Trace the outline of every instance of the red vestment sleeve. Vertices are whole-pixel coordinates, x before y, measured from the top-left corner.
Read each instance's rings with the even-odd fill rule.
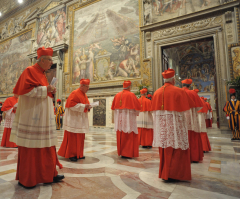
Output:
[[[14,105],[18,102],[18,98],[17,98],[13,96],[14,97],[10,97],[6,99],[1,109],[3,111],[7,111],[14,107]]]

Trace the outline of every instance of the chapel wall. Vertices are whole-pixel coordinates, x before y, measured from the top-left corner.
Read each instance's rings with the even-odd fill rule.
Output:
[[[238,48],[239,38],[239,1],[202,1],[181,1],[179,5],[176,0],[174,5],[162,7],[157,1],[143,1],[144,12],[143,15],[144,20],[141,29],[144,35],[144,57],[152,60],[153,80],[153,91],[162,86],[163,82],[162,75],[162,50],[167,46],[176,45],[180,45],[183,43],[190,43],[201,39],[212,38],[214,42],[214,63],[216,68],[215,72],[216,76],[217,92],[216,94],[209,89],[199,93],[200,96],[210,96],[210,103],[214,105],[216,98],[218,101],[218,105],[214,112],[215,118],[217,110],[219,113],[219,121],[221,128],[226,129],[227,127],[227,121],[222,110],[226,100],[225,84],[225,80],[230,80],[239,75],[237,71],[232,68],[232,59],[234,59],[233,49]],[[177,65],[177,59],[171,61]],[[205,2],[204,5],[200,6],[200,2]],[[193,5],[189,6],[190,2]],[[186,4],[183,6],[183,2]],[[179,81],[180,86],[181,81]]]

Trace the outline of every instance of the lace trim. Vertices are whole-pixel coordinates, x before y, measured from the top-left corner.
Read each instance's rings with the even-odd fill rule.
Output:
[[[189,148],[188,137],[188,132],[186,119],[185,112],[180,112],[161,110],[157,110],[159,111],[153,111],[153,127],[154,131],[153,146],[156,147],[166,148],[169,147],[176,149],[181,148],[179,149],[185,150]]]
[[[133,132],[137,134],[138,134],[137,124],[137,120],[136,119],[139,114],[139,111],[137,111],[129,109],[116,109],[114,112],[115,130],[116,131],[122,131],[126,133],[130,133]]]

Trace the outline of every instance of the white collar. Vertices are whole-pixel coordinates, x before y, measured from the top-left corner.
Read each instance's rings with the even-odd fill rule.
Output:
[[[231,101],[237,101],[237,99],[233,99],[235,100],[231,99]]]

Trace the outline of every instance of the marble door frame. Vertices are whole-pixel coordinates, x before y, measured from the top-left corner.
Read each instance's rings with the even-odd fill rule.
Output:
[[[183,43],[185,42],[197,40],[212,37],[214,41],[215,61],[217,77],[218,99],[218,104],[219,120],[220,126],[226,126],[227,122],[224,114],[222,110],[225,103],[225,96],[224,83],[223,79],[229,79],[229,69],[227,63],[226,57],[228,53],[225,46],[226,42],[225,41],[224,34],[221,24],[220,26],[214,27],[207,29],[185,34],[180,35],[167,38],[161,38],[153,40],[153,71],[152,69],[153,77],[153,89],[154,91],[161,87],[163,81],[161,73],[162,73],[162,48],[165,46]]]

